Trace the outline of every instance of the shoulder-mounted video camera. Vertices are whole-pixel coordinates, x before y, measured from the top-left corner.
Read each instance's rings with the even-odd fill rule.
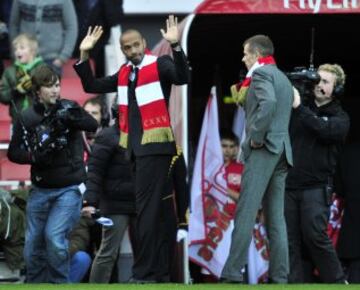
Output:
[[[32,140],[33,150],[38,151],[58,151],[64,149],[68,144],[68,140],[69,126],[71,122],[77,120],[81,114],[81,110],[79,106],[74,102],[67,100],[59,100],[49,112],[45,114],[45,116],[41,122],[35,128],[32,135]]]
[[[315,51],[314,47],[315,41],[315,29],[316,28],[312,27],[311,32],[310,63],[309,68],[303,67],[295,67],[293,71],[287,73],[287,75],[294,87],[298,90],[303,102],[307,101],[314,96],[313,92],[314,88],[320,81],[320,76],[314,67],[314,57]]]
[[[311,67],[308,69],[304,67],[295,67],[293,71],[288,73],[287,74],[288,77],[293,85],[299,92],[303,100],[308,100],[313,94],[314,87],[318,84],[320,80],[320,76],[315,69]]]

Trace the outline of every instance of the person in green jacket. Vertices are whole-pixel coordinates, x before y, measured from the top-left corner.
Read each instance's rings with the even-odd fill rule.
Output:
[[[25,265],[23,254],[25,238],[25,209],[28,192],[27,188],[23,187],[13,191],[7,191],[0,188],[0,241],[1,251],[3,252],[6,264],[11,272],[9,273],[2,272],[0,280],[6,279],[6,275],[11,275],[7,278],[16,278],[20,279],[21,270],[23,270]]]
[[[43,62],[42,58],[37,56],[38,52],[38,43],[35,37],[28,34],[20,34],[12,41],[13,52],[15,59],[14,63],[4,70],[0,86],[0,102],[9,106],[9,113],[12,119],[12,123],[14,123],[16,116],[16,111],[13,105],[15,105],[18,112],[20,112],[28,107],[32,104],[31,87],[31,71],[36,67]]]

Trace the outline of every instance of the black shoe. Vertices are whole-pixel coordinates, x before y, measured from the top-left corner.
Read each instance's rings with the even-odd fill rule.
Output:
[[[242,280],[233,280],[228,278],[222,277],[220,279],[220,283],[227,284],[244,284],[244,281]]]
[[[132,284],[149,284],[156,283],[156,281],[154,280],[149,280],[137,279],[133,277],[131,277],[128,281],[127,283]]]

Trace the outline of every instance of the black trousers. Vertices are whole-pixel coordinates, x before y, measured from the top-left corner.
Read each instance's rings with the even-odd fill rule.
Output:
[[[291,191],[287,191],[285,195],[285,215],[288,235],[290,266],[289,283],[294,283],[313,282],[312,277],[315,266],[318,271],[321,281],[327,283],[342,283],[344,280],[344,274],[340,263],[331,241],[327,234],[327,227],[330,210],[329,203],[329,195],[324,188]]]
[[[136,244],[135,259],[133,267],[133,278],[140,280],[144,280],[157,282],[161,282],[168,279],[169,271],[169,263],[163,258],[168,256],[168,252],[164,247],[164,240],[166,240],[166,225],[161,219],[161,208],[166,184],[172,156],[168,155],[151,155],[153,156],[135,157],[135,181],[136,211],[137,215],[135,227],[135,234]]]

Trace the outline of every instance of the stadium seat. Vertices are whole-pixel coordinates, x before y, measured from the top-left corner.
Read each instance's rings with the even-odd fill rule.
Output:
[[[12,61],[9,59],[4,59],[3,62],[4,68],[6,68],[11,65]]]
[[[78,77],[73,67],[73,65],[79,60],[77,59],[72,59],[74,58],[70,59],[64,64],[62,68],[63,72],[62,74],[62,78],[78,78]],[[90,60],[90,64],[94,72],[95,64],[94,62],[91,58]]]
[[[0,142],[4,142],[8,143],[10,141],[11,133],[11,122],[7,121],[0,121]]]
[[[84,92],[79,78],[75,78],[71,77],[72,78],[62,78],[61,83],[61,97],[68,99],[77,101],[81,106],[82,106],[85,101],[89,98],[95,96],[92,94],[88,94]]]
[[[14,180],[25,181],[30,179],[30,165],[21,165],[13,163],[6,158],[8,157],[3,157],[0,161],[0,180]]]
[[[0,105],[0,142],[8,142],[10,141],[11,131],[11,118],[9,115],[8,110],[8,106],[1,104]]]
[[[0,121],[11,121],[11,118],[9,114],[9,107],[7,105],[1,104],[0,105]]]
[[[88,94],[83,91],[82,85],[80,79],[73,68],[73,64],[76,63],[77,59],[70,59],[64,64],[63,69],[63,74],[61,80],[61,96],[65,98],[77,101],[81,105],[89,98],[95,96],[92,94]],[[90,59],[90,65],[94,70],[95,65],[94,61]]]

